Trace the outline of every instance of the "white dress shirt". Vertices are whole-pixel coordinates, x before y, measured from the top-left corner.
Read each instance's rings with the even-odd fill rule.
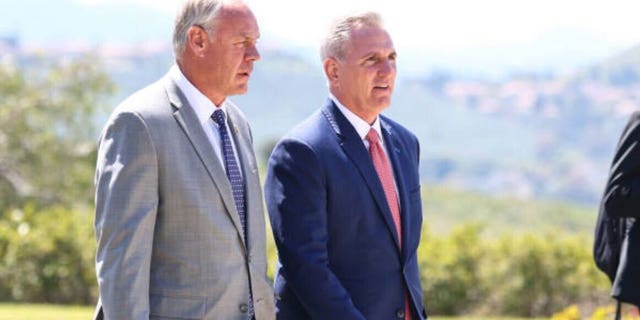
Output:
[[[378,115],[372,125],[368,123],[343,105],[333,94],[329,93],[329,95],[332,100],[336,105],[341,112],[347,119],[357,132],[360,137],[368,151],[369,147],[369,143],[366,137],[371,128],[375,129],[379,137],[379,140],[383,150],[388,158],[390,163],[392,162],[389,158],[381,131],[380,120]]]
[[[392,163],[381,132],[380,118],[378,115],[372,125],[368,123],[343,105],[333,94],[329,93],[329,97],[335,104],[341,112],[347,119],[354,128],[360,137],[366,148],[369,149],[369,143],[366,137],[371,128],[375,129],[379,137],[379,141],[384,152],[391,166],[391,171],[393,175],[394,183],[396,186],[396,193],[398,192],[397,188],[397,184],[395,181],[395,173],[393,169],[393,163]]]
[[[218,158],[221,163],[223,168],[226,168],[222,151],[221,138],[218,124],[211,118],[215,110],[220,109],[225,113],[225,125],[229,134],[236,161],[240,169],[240,173],[242,176],[242,165],[239,159],[233,132],[230,128],[228,122],[227,104],[231,103],[227,98],[218,107],[203,94],[186,78],[177,65],[174,65],[170,70],[170,75],[185,96],[189,104],[194,110],[200,123]]]

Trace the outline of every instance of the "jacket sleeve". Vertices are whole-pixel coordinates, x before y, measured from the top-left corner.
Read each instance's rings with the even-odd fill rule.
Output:
[[[616,150],[604,195],[604,206],[608,213],[613,216],[624,217],[640,217],[640,113],[633,113],[622,134]]]
[[[150,264],[154,231],[158,202],[158,169],[156,152],[146,125],[139,115],[128,113],[121,113],[114,116],[106,126],[99,144],[96,172],[96,196],[95,229],[97,241],[96,268],[100,297],[105,319],[149,319],[149,284]]]
[[[286,278],[286,282],[312,319],[365,319],[359,310],[354,306],[349,294],[330,268],[327,248],[328,238],[327,221],[328,217],[325,169],[313,149],[299,141],[288,139],[279,143],[272,154],[269,162],[265,186],[265,194],[275,240],[281,265],[280,274]]]

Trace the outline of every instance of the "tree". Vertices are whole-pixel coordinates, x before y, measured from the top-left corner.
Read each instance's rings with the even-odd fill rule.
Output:
[[[94,122],[108,95],[113,92],[114,85],[100,66],[95,56],[85,56],[69,60],[38,59],[23,66],[10,63],[0,64],[0,142],[0,214],[11,208],[19,208],[29,203],[39,206],[57,204],[65,206],[81,203],[90,204],[92,200],[92,188],[97,136]]]

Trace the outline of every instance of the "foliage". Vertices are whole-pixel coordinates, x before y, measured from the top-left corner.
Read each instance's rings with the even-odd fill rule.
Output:
[[[418,254],[425,300],[428,312],[435,315],[514,316],[548,316],[571,304],[595,300],[597,296],[608,297],[608,281],[593,266],[590,250],[591,241],[588,237],[557,231],[540,234],[528,233],[485,236],[488,224],[462,224],[446,234],[432,234],[426,222]],[[91,228],[91,215],[86,212],[55,207],[40,209],[35,206],[26,206],[21,210],[13,210],[0,216],[0,301],[79,303],[94,304],[97,292],[94,269],[95,242]],[[269,262],[268,273],[272,278],[277,254],[269,231],[267,249]]]
[[[489,288],[482,281],[482,264],[478,263],[486,259],[487,252],[480,238],[480,227],[476,225],[466,225],[454,229],[448,237],[431,237],[426,229],[427,236],[421,241],[421,251],[424,255],[420,259],[421,280],[428,311],[436,314],[451,315],[467,314],[476,305],[481,302],[488,292]]]
[[[578,305],[573,304],[559,312],[552,315],[551,320],[576,320],[581,319],[581,310]],[[616,310],[616,305],[607,305],[595,309],[589,319],[594,320],[606,320],[615,318]],[[628,320],[640,320],[639,310],[634,306],[622,304],[621,313],[621,318]]]
[[[59,207],[55,207],[36,211],[34,206],[27,206],[22,210],[15,209],[0,217],[0,301],[40,302],[57,303],[95,303],[96,293],[96,283],[94,269],[95,242],[93,236],[91,216],[85,212],[70,211]]]
[[[26,203],[41,205],[83,203],[90,204],[92,197],[92,180],[95,161],[95,116],[100,109],[100,104],[114,87],[94,57],[87,57],[63,61],[40,60],[25,67],[8,63],[0,64],[0,159],[0,213],[10,208],[21,207]]]
[[[544,234],[505,234],[496,238],[481,237],[482,228],[475,225],[464,225],[454,229],[449,235],[433,236],[426,227],[418,254],[427,310],[433,314],[446,315],[475,314],[485,315],[548,316],[570,304],[594,300],[608,296],[608,281],[595,267],[592,261],[590,241],[586,236],[572,235],[557,231]]]
[[[580,311],[577,305],[573,304],[559,312],[552,315],[551,320],[580,320]]]
[[[488,196],[484,194],[457,190],[440,186],[428,185],[423,187],[423,212],[425,222],[433,233],[439,235],[445,234],[461,224],[476,223],[488,225],[483,230],[485,236],[495,237],[507,232],[519,231],[528,232],[538,232],[552,226],[560,231],[564,231],[572,233],[592,233],[595,227],[596,208],[567,203],[495,196]]]
[[[266,244],[267,266],[267,276],[271,281],[272,284],[273,282],[277,265],[277,259],[278,261],[277,252],[277,248],[274,239],[272,235],[272,230],[270,225],[268,221],[268,216],[265,212],[265,219],[267,226],[266,225],[267,230],[266,235],[267,235]]]

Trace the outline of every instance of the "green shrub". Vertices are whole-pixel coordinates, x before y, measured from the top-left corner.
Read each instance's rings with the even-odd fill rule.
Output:
[[[22,210],[14,210],[4,214],[0,218],[0,299],[8,301],[61,303],[91,303],[95,302],[97,292],[94,268],[95,241],[93,240],[92,217],[89,213],[65,209],[58,207],[37,211],[29,206]]]
[[[522,316],[549,315],[571,303],[587,298],[586,294],[598,289],[596,284],[589,281],[596,268],[583,268],[585,264],[593,265],[587,240],[576,236],[566,236],[560,237],[553,233],[543,235],[526,234],[519,236],[504,236],[493,244],[493,259],[502,261],[497,265],[491,277],[496,285],[493,293],[495,301],[501,301],[499,308],[503,313]]]
[[[428,313],[436,315],[533,316],[549,316],[572,304],[581,305],[608,297],[609,284],[606,278],[596,270],[591,257],[591,240],[589,236],[571,234],[566,231],[550,231],[545,233],[504,234],[500,236],[487,237],[489,225],[469,224],[456,227],[448,234],[435,235],[425,226],[418,254],[425,301]],[[97,292],[94,267],[95,244],[91,210],[72,210],[56,207],[43,209],[27,206],[23,209],[4,212],[0,217],[0,301],[67,303],[94,304]],[[276,251],[269,232],[268,241],[269,277],[273,276],[276,258]]]
[[[429,313],[444,315],[456,315],[468,313],[476,305],[481,301],[486,294],[488,289],[482,278],[481,262],[486,260],[487,251],[480,238],[480,225],[469,225],[455,228],[448,237],[430,237],[427,230],[420,249],[422,254],[420,259],[421,279]]]
[[[594,266],[591,254],[591,240],[585,236],[564,234],[558,231],[541,234],[507,234],[497,238],[487,238],[482,236],[482,228],[477,225],[468,225],[456,228],[448,235],[434,236],[426,229],[419,252],[419,257],[425,300],[428,312],[439,315],[480,314],[485,315],[508,315],[529,317],[536,316],[549,316],[573,303],[582,303],[597,300],[608,295],[608,281]]]

